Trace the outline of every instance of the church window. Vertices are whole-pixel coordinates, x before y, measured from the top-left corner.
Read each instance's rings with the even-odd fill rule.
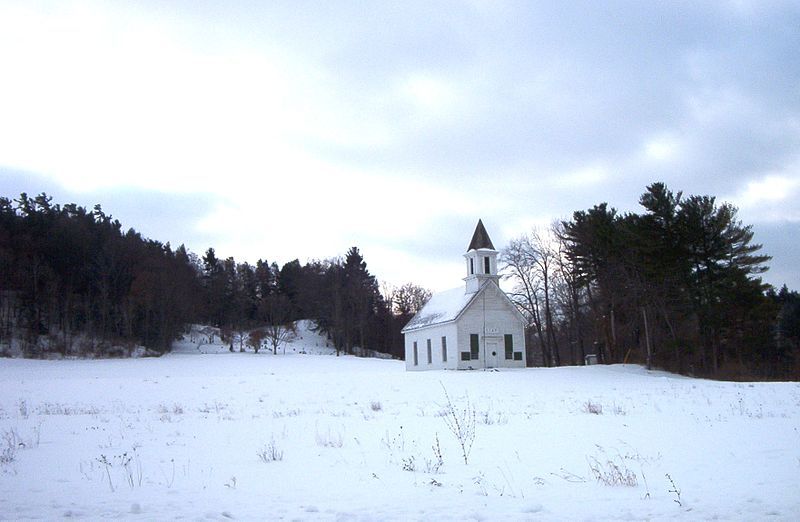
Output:
[[[428,364],[432,364],[432,352],[431,339],[427,339],[427,360]]]
[[[479,338],[478,334],[470,334],[470,357],[473,361],[479,359]]]
[[[470,264],[470,275],[473,275],[474,273],[474,258],[470,258],[469,260]]]
[[[447,349],[446,336],[442,336],[441,340],[442,354],[442,360],[443,362],[447,362]]]
[[[418,365],[418,350],[417,343],[415,340],[413,343],[413,365],[416,366]]]
[[[490,258],[488,257],[484,257],[484,273],[486,274],[490,274]]]
[[[505,348],[505,359],[510,361],[513,357],[513,338],[512,334],[504,334]]]

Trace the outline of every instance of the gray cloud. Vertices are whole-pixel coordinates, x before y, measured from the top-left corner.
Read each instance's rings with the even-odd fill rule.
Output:
[[[673,190],[724,197],[742,193],[748,184],[772,173],[797,180],[800,161],[800,30],[800,4],[789,2],[478,2],[238,2],[234,4],[188,1],[164,3],[153,0],[136,5],[146,18],[175,20],[193,45],[213,53],[241,47],[256,53],[276,50],[296,68],[314,129],[314,111],[334,108],[323,119],[335,129],[331,132],[289,131],[291,144],[323,163],[376,176],[388,175],[449,188],[476,204],[451,217],[432,213],[412,239],[352,231],[353,242],[409,252],[428,261],[457,261],[478,217],[483,217],[498,247],[507,224],[569,217],[571,213],[605,201],[623,211],[638,210],[637,199],[650,182],[665,181]],[[194,227],[214,202],[211,197],[117,190],[73,195],[56,186],[68,199],[78,195],[86,205],[98,201],[126,224],[164,241],[185,241],[199,251],[220,239]],[[756,223],[756,238],[774,258],[768,280],[800,288],[800,278],[790,266],[799,256],[784,238],[796,236],[797,225],[787,222]],[[444,88],[428,108],[405,98],[404,84],[419,75]],[[387,139],[339,140],[336,125],[367,134],[375,129],[387,132]],[[336,196],[331,194],[327,208],[305,208],[304,213],[324,215],[335,228]],[[36,192],[19,180],[29,176],[0,171],[5,187]],[[786,214],[797,213],[797,202],[788,197],[769,203]],[[399,220],[407,210],[389,194],[366,194],[386,199]],[[664,158],[647,157],[647,147],[664,139]],[[264,208],[265,220],[291,220]],[[319,252],[324,257],[344,252]]]
[[[445,216],[433,220],[423,229],[417,230],[415,235],[411,237],[397,238],[385,235],[368,237],[363,238],[367,242],[384,247],[406,252],[416,251],[424,255],[427,260],[435,262],[459,262],[461,254],[466,252],[471,236],[477,223],[477,218],[461,216]]]
[[[473,95],[465,112],[444,129],[421,130],[411,125],[400,146],[386,150],[367,150],[355,155],[356,161],[412,167],[424,166],[446,172],[458,170],[461,175],[532,163],[544,168],[563,168],[600,158],[615,160],[633,153],[650,134],[670,130],[690,141],[704,175],[714,177],[757,171],[776,163],[775,155],[795,154],[798,143],[797,120],[800,108],[795,86],[800,68],[798,30],[800,12],[792,5],[738,16],[726,11],[727,4],[709,7],[641,4],[538,4],[522,3],[498,20],[474,13],[450,24],[451,16],[427,17],[410,7],[411,16],[392,17],[386,31],[362,31],[328,66],[340,78],[342,90],[355,91],[368,100],[409,68],[433,69]],[[697,121],[697,111],[710,110],[709,121]],[[387,108],[387,113],[403,126],[404,116]],[[340,54],[349,58],[343,69]],[[352,160],[350,151],[337,151]],[[366,103],[360,108],[377,110]]]
[[[767,263],[770,267],[769,271],[764,274],[763,280],[778,288],[785,284],[791,289],[796,290],[800,289],[800,275],[798,271],[798,260],[800,260],[800,242],[794,240],[800,236],[800,223],[781,223],[777,224],[762,224],[754,227],[754,242],[764,245],[761,252],[774,258]]]

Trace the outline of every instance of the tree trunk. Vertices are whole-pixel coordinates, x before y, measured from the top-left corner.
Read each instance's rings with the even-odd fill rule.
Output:
[[[552,313],[550,305],[549,292],[549,274],[545,273],[544,283],[545,297],[545,317],[547,332],[552,352],[552,366],[560,366],[560,358],[559,349],[554,330],[552,318]]]

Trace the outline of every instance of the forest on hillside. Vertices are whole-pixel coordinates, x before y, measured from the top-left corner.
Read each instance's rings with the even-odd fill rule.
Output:
[[[24,356],[37,357],[50,354],[116,356],[127,355],[137,344],[163,354],[191,322],[219,327],[226,342],[243,346],[250,340],[249,332],[265,325],[287,326],[299,319],[313,319],[338,350],[351,354],[359,347],[403,357],[401,329],[431,294],[413,284],[381,289],[356,246],[349,249],[345,257],[309,261],[302,265],[297,259],[280,266],[262,259],[253,265],[230,258],[218,259],[212,247],[200,258],[182,245],[177,248],[143,237],[133,229],[123,230],[122,225],[97,206],[91,211],[74,204],[56,205],[45,193],[32,198],[23,193],[18,199],[0,198],[0,350],[8,353],[15,342]]]
[[[353,353],[365,348],[403,358],[401,329],[431,294],[412,282],[396,288],[380,285],[356,246],[340,257],[279,265],[262,258],[254,264],[219,258],[211,247],[201,257],[185,249],[146,238],[106,214],[98,204],[91,210],[72,204],[56,205],[45,193],[32,198],[22,193],[17,200],[0,197],[0,352],[40,357],[52,354],[86,356],[126,356],[137,344],[164,354],[191,322],[217,326],[231,346],[261,341],[255,332],[266,324],[286,326],[299,319],[312,319],[340,352]],[[707,196],[683,196],[656,182],[639,199],[645,212],[622,214],[602,203],[546,230],[534,230],[511,241],[501,253],[505,274],[514,288],[511,296],[528,320],[528,360],[538,365],[583,364],[586,355],[596,354],[602,363],[635,362],[691,374],[728,378],[800,379],[800,295],[784,287],[778,291],[760,281],[769,259],[753,241],[753,230],[736,219],[736,208]]]

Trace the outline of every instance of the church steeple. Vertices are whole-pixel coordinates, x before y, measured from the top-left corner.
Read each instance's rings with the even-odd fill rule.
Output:
[[[467,251],[487,248],[493,250],[495,249],[484,226],[481,219],[479,219],[471,241],[467,250]]]
[[[480,218],[467,251],[464,255],[466,261],[467,275],[464,279],[466,283],[466,293],[476,292],[486,280],[491,279],[498,283],[499,279],[497,271],[497,256],[499,252],[495,250],[490,238]]]

